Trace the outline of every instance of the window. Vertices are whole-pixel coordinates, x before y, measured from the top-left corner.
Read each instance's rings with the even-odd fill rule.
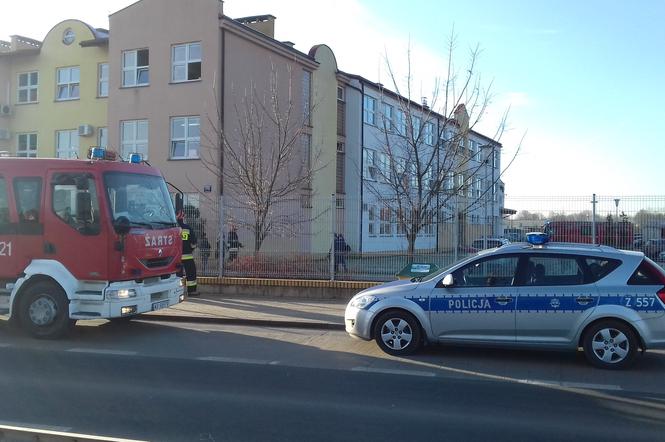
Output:
[[[141,49],[139,50],[124,51],[122,57],[122,86],[127,87],[141,86],[149,84],[149,49]]]
[[[434,124],[431,122],[427,122],[424,127],[425,131],[425,143],[428,145],[433,146],[435,143],[434,138]]]
[[[386,130],[390,131],[394,131],[394,110],[393,106],[383,102],[383,115],[384,119],[383,123]]]
[[[57,68],[57,95],[56,100],[59,101],[74,100],[79,99],[80,87],[80,68],[78,67]]]
[[[311,125],[311,89],[312,73],[309,71],[303,70],[302,83],[302,100],[303,112],[304,120],[307,125]]]
[[[492,166],[494,169],[498,168],[498,159],[497,152],[496,152],[493,147],[491,152],[492,160]]]
[[[585,278],[585,283],[593,283],[603,278],[620,266],[621,261],[613,259],[600,258],[594,257],[588,257],[583,260],[587,268],[587,278]],[[639,273],[643,266],[639,266],[635,273]],[[631,285],[631,280],[629,280],[627,284]]]
[[[18,134],[17,139],[17,152],[16,150],[17,157],[32,158],[37,158],[37,133],[25,133],[23,134]]]
[[[516,256],[501,256],[477,260],[453,273],[455,287],[500,287],[511,286],[516,271],[519,258]]]
[[[78,158],[79,150],[79,138],[77,130],[65,130],[56,132],[56,158]]]
[[[416,139],[421,138],[422,120],[421,118],[416,116],[412,116],[412,126],[413,138]]]
[[[380,232],[378,232],[382,235],[392,235],[391,214],[391,210],[387,207],[382,207],[380,213]]]
[[[548,286],[577,285],[583,283],[583,273],[579,265],[577,257],[571,256],[530,256],[528,261],[526,277],[524,281],[524,285],[531,286]]]
[[[661,282],[663,278],[658,270],[649,262],[645,258],[632,275],[628,281],[628,285],[656,285],[663,286],[662,282]]]
[[[464,177],[462,174],[458,174],[457,177],[457,187],[458,193],[460,196],[464,196]]]
[[[389,156],[383,153],[378,153],[378,168],[379,174],[382,180],[389,183],[391,174],[390,171],[390,161]],[[376,156],[375,159],[376,161]]]
[[[98,130],[98,146],[104,148],[108,147],[108,129],[105,127],[99,127]]]
[[[405,235],[406,233],[406,225],[407,221],[403,209],[398,209],[396,216],[396,223],[397,221],[396,231],[397,235]]]
[[[179,117],[171,119],[171,159],[199,159],[200,134],[200,117],[194,116],[189,117]]]
[[[108,63],[100,63],[98,69],[98,97],[108,97],[109,89],[109,67]]]
[[[336,194],[345,194],[345,154],[342,152],[338,152],[336,156]]]
[[[481,196],[482,190],[482,181],[480,178],[476,178],[475,181],[475,192],[476,198],[479,198]]]
[[[373,206],[369,206],[368,211],[368,232],[370,236],[375,236],[376,234],[376,230],[375,226],[376,218],[375,207]]]
[[[345,151],[345,143],[341,142],[337,142],[337,153],[344,153]]]
[[[9,233],[10,227],[9,201],[8,198],[6,182],[4,178],[0,176],[0,233]]]
[[[40,220],[41,197],[42,179],[38,177],[30,178],[14,178],[14,191],[18,214],[20,223],[30,225],[38,224]],[[21,233],[36,233],[38,232],[30,228],[26,229],[21,228]]]
[[[365,149],[363,152],[364,156],[363,163],[363,174],[365,179],[376,180],[378,175],[377,163],[376,152],[373,150]]]
[[[364,99],[364,123],[370,124],[372,125],[376,125],[376,99],[365,94]]]
[[[100,231],[100,218],[99,201],[94,178],[91,174],[79,173],[62,173],[53,175],[52,188],[52,209],[58,218],[82,235],[97,235]]]
[[[178,45],[172,47],[172,75],[171,80],[174,82],[180,82],[197,80],[201,79],[201,42]]]
[[[22,73],[18,75],[17,103],[34,103],[38,101],[38,72],[30,72],[28,73]]]
[[[129,158],[130,153],[140,153],[143,159],[148,159],[148,153],[149,131],[148,120],[130,120],[121,122],[121,156],[124,158]]]
[[[338,86],[337,89],[337,100],[341,102],[344,102],[345,100],[345,90],[343,86]]]
[[[312,172],[312,135],[308,133],[301,133],[301,139],[303,150],[305,156],[306,162],[306,173],[311,174]],[[310,182],[306,186],[307,188],[311,187]]]
[[[397,114],[396,123],[396,128],[397,132],[401,135],[406,135],[406,116],[403,110],[398,110]]]
[[[482,153],[483,146],[480,145],[480,143],[476,143],[475,161],[480,162],[482,161],[481,151]]]

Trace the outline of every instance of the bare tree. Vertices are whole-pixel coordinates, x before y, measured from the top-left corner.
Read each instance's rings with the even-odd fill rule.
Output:
[[[290,213],[288,203],[311,197],[311,183],[319,156],[312,148],[310,127],[311,103],[299,103],[293,87],[291,68],[287,66],[286,70],[288,78],[281,83],[274,63],[269,74],[268,89],[260,90],[254,82],[239,96],[233,96],[235,124],[226,124],[230,129],[220,129],[219,119],[208,118],[209,126],[214,128],[211,134],[201,133],[207,145],[203,146],[203,163],[206,168],[224,180],[225,198],[230,198],[241,213],[249,215],[235,217],[232,222],[248,229],[254,236],[254,252],[259,253],[265,239],[272,233],[295,233],[301,220],[298,213]]]
[[[369,191],[383,202],[382,210],[391,212],[391,218],[396,220],[398,233],[405,235],[408,243],[408,253],[413,256],[416,241],[421,231],[436,222],[441,222],[464,215],[488,202],[488,196],[496,196],[495,187],[500,180],[502,171],[486,172],[493,167],[500,148],[498,142],[488,141],[479,145],[470,141],[470,134],[483,115],[491,99],[490,86],[483,88],[475,69],[480,50],[476,48],[470,51],[468,64],[460,76],[452,65],[456,44],[452,34],[448,46],[448,67],[445,81],[436,83],[429,103],[425,98],[414,100],[414,77],[412,73],[411,51],[407,51],[407,78],[403,83],[386,56],[387,66],[393,92],[382,89],[385,98],[391,98],[397,109],[396,115],[393,106],[378,110],[379,122],[376,157],[364,159],[372,167],[373,181],[367,181]],[[507,115],[506,111],[492,139],[499,141],[504,130]]]

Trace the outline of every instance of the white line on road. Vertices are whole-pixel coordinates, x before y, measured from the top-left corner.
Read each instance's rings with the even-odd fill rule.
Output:
[[[392,369],[386,369],[365,367],[357,367],[351,368],[351,371],[358,372],[376,373],[385,374],[403,375],[425,377],[434,377],[437,375],[433,372],[419,371],[410,370]]]
[[[77,353],[87,353],[108,355],[131,356],[137,355],[139,353],[135,351],[116,350],[108,349],[79,348],[73,348],[65,350],[68,352]]]
[[[579,382],[565,382],[545,380],[541,380],[523,379],[522,382],[526,384],[539,385],[544,385],[557,386],[571,388],[575,388],[595,390],[618,391],[623,390],[622,386],[617,385],[605,384],[587,383]]]
[[[25,428],[45,430],[64,432],[70,431],[72,428],[70,427],[52,426],[21,422],[6,421],[2,420],[4,421],[0,421],[0,426]]]
[[[256,359],[238,358],[231,357],[209,356],[204,357],[197,357],[196,360],[203,361],[219,362],[232,363],[244,364],[259,365],[275,365],[279,364],[279,361],[261,360]]]

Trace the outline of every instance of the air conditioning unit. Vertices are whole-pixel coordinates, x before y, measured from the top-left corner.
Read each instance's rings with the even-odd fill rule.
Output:
[[[79,136],[83,136],[85,137],[92,136],[94,132],[94,130],[93,126],[89,125],[85,124],[87,125],[80,125],[78,128],[78,132]]]
[[[0,116],[10,116],[12,113],[12,107],[8,104],[2,104],[4,105],[0,105]]]
[[[0,129],[0,140],[10,140],[11,138],[11,133],[9,130],[5,129]]]

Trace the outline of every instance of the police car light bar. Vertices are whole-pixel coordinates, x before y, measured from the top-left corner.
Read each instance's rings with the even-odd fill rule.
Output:
[[[546,234],[541,232],[531,232],[526,234],[527,240],[529,244],[537,246],[541,246],[549,242],[550,237]]]
[[[104,148],[96,147],[91,147],[88,152],[88,158],[94,160],[101,160],[114,161],[117,159],[117,155],[115,152],[108,150]]]

